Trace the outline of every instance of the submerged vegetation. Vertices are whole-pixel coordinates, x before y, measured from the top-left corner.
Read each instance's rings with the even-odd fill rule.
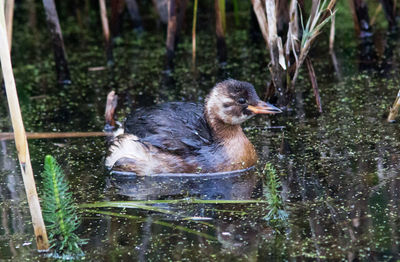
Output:
[[[75,232],[78,228],[80,224],[77,213],[77,208],[72,197],[68,183],[60,167],[52,156],[48,155],[45,158],[44,169],[42,176],[43,180],[41,190],[42,202],[44,218],[49,235],[49,240],[52,248],[55,252],[52,256],[62,258],[68,258],[72,259],[77,256],[83,256],[81,245],[85,243]]]

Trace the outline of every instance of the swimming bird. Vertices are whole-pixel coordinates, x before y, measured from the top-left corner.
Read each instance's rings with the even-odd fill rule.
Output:
[[[280,109],[261,100],[250,83],[229,79],[218,83],[214,86],[205,100],[204,104],[185,102],[170,102],[134,110],[127,118],[124,124],[124,132],[115,138],[109,148],[105,166],[113,170],[134,172],[138,175],[149,175],[163,173],[205,173],[229,171],[251,167],[257,162],[257,155],[254,147],[244,133],[240,125],[244,122],[257,114],[270,114],[281,113]]]

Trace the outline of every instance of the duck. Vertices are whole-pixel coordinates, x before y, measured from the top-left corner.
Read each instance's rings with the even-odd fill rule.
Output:
[[[205,104],[189,102],[169,102],[148,107],[137,108],[126,118],[122,132],[115,137],[109,147],[105,163],[106,167],[114,171],[132,172],[139,176],[147,176],[156,174],[175,173],[206,173],[223,172],[244,169],[254,166],[258,159],[254,146],[245,135],[241,126],[245,121],[259,114],[274,114],[282,112],[279,108],[260,99],[255,90],[253,85],[247,82],[229,79],[218,83],[213,87],[205,100]]]

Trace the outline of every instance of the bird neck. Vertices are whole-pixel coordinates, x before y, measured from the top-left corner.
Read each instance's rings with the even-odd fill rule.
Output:
[[[221,151],[222,149],[227,157],[226,170],[240,169],[247,168],[251,166],[255,165],[258,158],[255,150],[253,145],[248,139],[244,133],[240,125],[230,125],[223,122],[222,120],[214,118],[207,118],[210,127],[214,137],[218,143],[222,146]]]
[[[224,142],[235,138],[236,137],[241,137],[245,136],[242,129],[240,125],[233,125],[227,124],[222,121],[218,119],[213,119],[210,124],[210,126],[215,138],[219,141]]]

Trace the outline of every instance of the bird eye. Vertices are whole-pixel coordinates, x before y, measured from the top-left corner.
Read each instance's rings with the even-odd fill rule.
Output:
[[[238,101],[238,103],[243,104],[244,104],[248,101],[244,98],[239,98]]]

